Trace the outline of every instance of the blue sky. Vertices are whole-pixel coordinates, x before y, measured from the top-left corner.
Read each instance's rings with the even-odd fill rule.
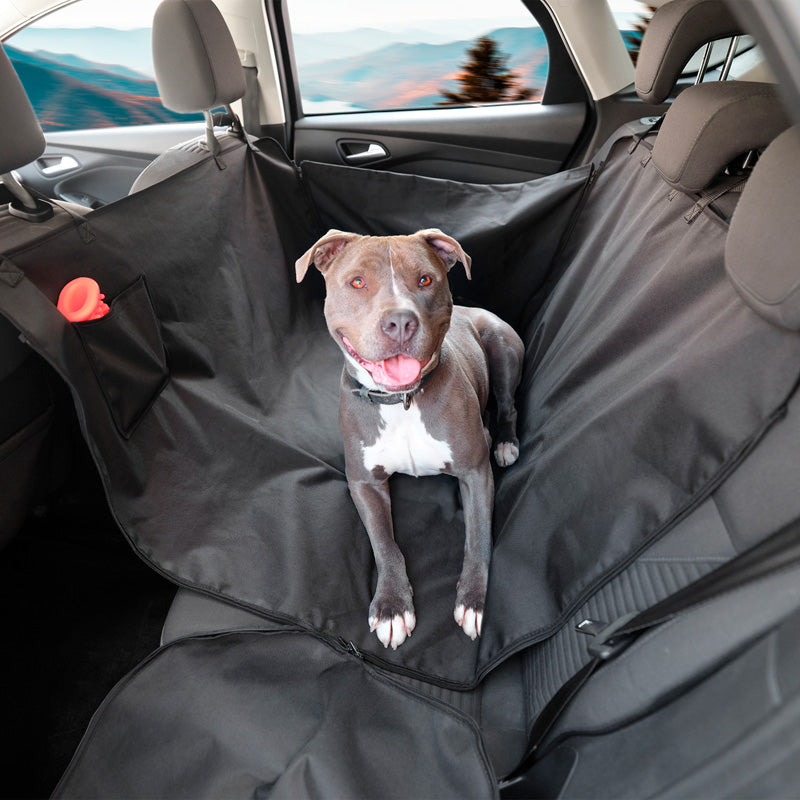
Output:
[[[387,24],[394,27],[408,28],[420,23],[447,19],[486,18],[486,0],[405,0],[401,3],[390,0],[290,0],[292,27],[297,32],[313,32],[351,29],[359,26],[359,19],[369,19],[372,26]],[[40,21],[37,25],[44,27],[90,27],[100,24],[106,27],[126,28],[149,27],[159,0],[138,0],[127,2],[116,0],[82,0]],[[491,7],[496,21],[504,24],[518,12],[527,14],[519,0],[493,0]],[[636,11],[641,6],[636,0],[613,0],[614,11]]]
[[[483,0],[403,0],[402,4],[393,0],[307,0],[290,0],[289,4],[292,27],[296,32],[312,32],[351,29],[358,26],[358,19],[369,19],[372,27],[386,25],[394,29],[412,28],[419,24],[451,19],[455,20],[478,19],[491,22],[493,28],[512,23],[516,19],[530,19],[530,13],[519,0],[492,0],[491,4]],[[636,12],[641,10],[643,4],[637,0],[611,0],[612,9],[616,12]],[[491,14],[487,14],[487,9],[491,9]]]
[[[37,27],[73,27],[77,28],[92,27],[100,23],[104,26],[124,29],[150,27],[155,9],[161,0],[137,0],[129,2],[121,2],[117,0],[83,0],[54,12],[36,23]]]

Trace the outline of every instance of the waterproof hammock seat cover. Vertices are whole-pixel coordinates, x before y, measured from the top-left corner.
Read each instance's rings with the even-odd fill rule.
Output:
[[[587,169],[525,184],[494,187],[307,164],[302,179],[276,149],[264,154],[241,144],[228,150],[225,171],[208,161],[91,215],[87,231],[72,222],[44,242],[5,256],[26,278],[9,292],[40,295],[41,336],[24,317],[17,323],[64,374],[74,391],[118,521],[139,553],[180,584],[220,595],[269,616],[352,642],[369,658],[445,684],[467,686],[517,647],[545,636],[582,597],[700,497],[785,401],[795,383],[800,343],[795,335],[764,322],[745,305],[723,272],[725,225],[708,213],[688,227],[679,214],[663,215],[659,178],[652,169],[632,168],[626,152],[610,158],[560,257],[568,268],[537,314],[529,308],[587,182]],[[484,635],[473,644],[451,621],[463,543],[463,525],[455,479],[394,477],[393,506],[399,544],[406,555],[419,621],[411,641],[394,652],[383,648],[364,623],[375,579],[371,549],[347,490],[337,418],[341,357],[324,326],[321,280],[297,287],[290,266],[326,225],[379,233],[438,225],[459,239],[473,256],[484,305],[503,310],[527,340],[527,361],[519,393],[521,461],[497,475],[494,546]],[[98,280],[112,304],[104,318],[70,326],[54,307],[58,291],[77,270]],[[395,197],[415,197],[413,209],[395,210],[386,185],[392,183]],[[615,195],[598,202],[605,184]],[[690,197],[672,200],[689,210]],[[466,280],[454,293],[470,291]]]
[[[357,668],[396,671],[448,688],[471,688],[515,652],[552,634],[584,599],[710,496],[781,414],[796,385],[800,350],[797,334],[767,323],[745,304],[724,273],[723,254],[727,225],[710,211],[685,222],[694,200],[682,194],[667,200],[668,189],[640,151],[629,155],[627,139],[612,149],[597,173],[585,167],[526,184],[490,187],[307,163],[299,174],[274,146],[227,145],[224,171],[210,159],[91,215],[87,225],[68,218],[46,239],[6,252],[0,276],[0,308],[69,383],[117,520],[133,546],[155,568],[180,584],[222,598],[299,630],[319,647],[340,646],[358,654]],[[415,594],[418,626],[398,651],[384,650],[365,622],[376,574],[369,543],[347,492],[337,415],[341,355],[324,326],[321,277],[294,284],[293,261],[328,227],[382,235],[436,226],[457,238],[473,258],[473,284],[452,272],[455,300],[488,307],[514,324],[527,344],[526,364],[518,396],[521,459],[509,470],[497,470],[493,553],[483,635],[473,643],[453,624],[452,611],[463,549],[463,524],[455,479],[393,477],[393,516]],[[103,319],[71,325],[54,308],[59,289],[78,272],[97,279],[112,307]],[[278,646],[265,645],[261,690],[271,691],[269,664],[281,659]],[[203,639],[180,652],[206,652]],[[157,709],[160,694],[153,689],[148,701]]]

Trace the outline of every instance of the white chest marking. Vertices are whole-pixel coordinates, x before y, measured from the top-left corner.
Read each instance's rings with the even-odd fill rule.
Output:
[[[448,443],[434,438],[426,429],[417,406],[413,402],[407,411],[401,404],[380,406],[381,424],[378,438],[374,444],[363,447],[363,456],[365,467],[370,471],[380,466],[389,475],[398,472],[415,476],[435,475],[441,472],[447,464],[452,463],[452,452]]]

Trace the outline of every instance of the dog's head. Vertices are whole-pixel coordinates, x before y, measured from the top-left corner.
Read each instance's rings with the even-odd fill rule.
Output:
[[[315,243],[296,263],[297,282],[302,281],[310,265],[314,264],[324,276],[326,284],[325,314],[329,331],[344,353],[350,372],[365,386],[393,391],[412,391],[437,364],[441,345],[449,326],[453,303],[446,274],[457,261],[462,262],[469,278],[471,260],[456,240],[435,229],[427,229],[408,236],[372,237],[332,230]]]

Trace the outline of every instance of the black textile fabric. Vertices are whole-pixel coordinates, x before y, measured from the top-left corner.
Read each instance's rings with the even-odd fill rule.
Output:
[[[365,621],[376,577],[370,545],[347,490],[338,420],[338,381],[343,361],[323,322],[321,276],[296,286],[293,262],[326,229],[295,169],[281,156],[231,144],[223,155],[227,169],[219,170],[211,159],[90,215],[88,224],[65,224],[45,241],[4,255],[9,282],[1,284],[17,324],[73,386],[86,433],[106,484],[114,514],[134,546],[154,567],[179,583],[219,595],[276,618],[355,642],[367,655],[458,686],[473,683],[478,649],[451,620],[465,537],[457,481],[446,476],[420,481],[399,475],[392,485],[398,539],[407,557],[420,622],[406,651],[384,651]],[[502,201],[509,212],[531,206],[527,222],[553,211],[563,227],[586,180],[586,171],[525,187]],[[69,326],[53,307],[60,287],[77,273],[95,277],[111,302],[110,315],[96,322]],[[460,191],[464,215],[471,197],[494,197],[494,187],[464,187]],[[495,256],[485,267],[501,277],[510,261]],[[451,182],[431,181],[435,191],[458,192]],[[169,368],[169,383],[162,384],[163,366]],[[537,286],[547,269],[541,264]]]
[[[369,661],[456,688],[471,686],[510,653],[549,635],[584,598],[714,487],[776,414],[796,383],[800,338],[762,320],[745,306],[724,275],[722,256],[726,227],[708,211],[689,225],[682,219],[692,200],[669,193],[652,168],[618,148],[587,193],[588,167],[520,185],[495,187],[306,164],[301,175],[280,153],[230,143],[220,171],[212,158],[89,216],[88,224],[69,224],[43,241],[7,254],[0,280],[0,307],[66,378],[75,392],[86,434],[105,481],[116,518],[132,543],[155,568],[176,581],[328,637],[353,641]],[[519,395],[521,458],[510,470],[498,471],[494,547],[484,634],[470,642],[451,620],[464,536],[457,482],[449,477],[391,479],[396,534],[414,587],[418,624],[412,638],[396,651],[384,650],[365,623],[376,572],[369,543],[347,491],[337,415],[341,355],[324,327],[321,276],[295,285],[293,262],[329,226],[375,232],[406,232],[439,224],[473,255],[474,287],[453,272],[455,295],[499,311],[516,324],[527,342],[527,363]],[[86,326],[71,327],[52,305],[61,286],[78,273],[94,276],[111,301],[109,349],[101,335],[87,345]],[[540,310],[534,302],[554,269],[564,273]]]
[[[109,697],[91,725],[83,745],[53,796],[92,798],[225,798],[372,797],[489,798],[497,795],[496,781],[475,724],[445,705],[407,690],[345,653],[305,634],[252,632],[222,635],[206,639],[185,639],[166,647],[128,676]]]
[[[586,598],[717,487],[784,410],[800,374],[800,336],[765,323],[743,302],[725,275],[723,253],[727,227],[712,211],[687,224],[685,216],[695,202],[688,196],[670,193],[640,149],[629,155],[624,141],[597,180],[595,201],[588,203],[562,258],[567,269],[539,315],[525,332],[527,362],[521,387],[521,460],[500,485],[496,502],[496,544],[490,580],[520,587],[518,594],[491,592],[487,606],[488,634],[483,643],[487,660],[546,635],[553,619],[565,620]],[[527,626],[532,632],[525,636],[506,635]]]
[[[325,227],[372,235],[389,235],[435,227],[457,238],[473,261],[472,279],[468,280],[459,264],[451,270],[449,277],[455,303],[488,308],[519,330],[523,330],[532,302],[546,283],[553,260],[592,171],[588,166],[526,183],[494,185],[472,184],[402,174],[361,170],[305,161],[302,172]]]

